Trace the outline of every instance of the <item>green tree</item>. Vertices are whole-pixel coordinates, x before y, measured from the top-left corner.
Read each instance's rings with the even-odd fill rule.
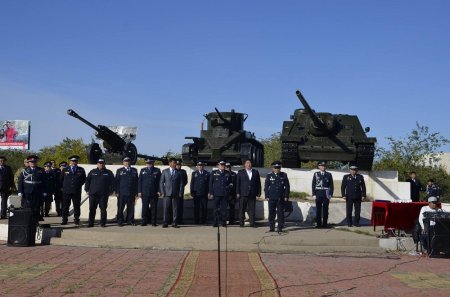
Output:
[[[62,161],[67,161],[71,155],[78,155],[80,158],[79,163],[84,164],[89,163],[87,156],[87,144],[85,144],[81,138],[75,139],[65,138],[58,144],[54,146],[50,146],[42,148],[37,155],[40,157],[41,163],[50,160],[54,160],[58,163]]]
[[[399,180],[404,181],[408,178],[411,171],[416,171],[419,178],[425,184],[428,179],[433,178],[443,190],[444,195],[444,199],[448,199],[448,193],[450,189],[450,177],[442,167],[438,166],[430,166],[430,164],[437,164],[442,147],[450,142],[438,132],[431,132],[429,128],[416,123],[416,127],[406,137],[397,139],[391,137],[387,137],[388,143],[388,147],[384,148],[377,148],[376,153],[376,159],[374,165],[374,170],[397,170],[399,174]]]
[[[281,134],[280,132],[273,134],[267,138],[263,138],[258,140],[263,144],[264,148],[264,166],[266,167],[270,167],[272,162],[276,160],[280,160],[281,156],[281,142],[280,138]]]

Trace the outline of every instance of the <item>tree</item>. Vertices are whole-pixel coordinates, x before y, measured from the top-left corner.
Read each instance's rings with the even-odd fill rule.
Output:
[[[399,180],[404,181],[408,178],[411,171],[416,171],[421,180],[425,183],[428,179],[433,178],[442,188],[444,195],[450,190],[450,177],[442,167],[436,166],[429,166],[431,160],[431,164],[437,164],[442,147],[450,142],[438,132],[431,132],[429,128],[416,123],[416,127],[412,130],[410,134],[404,138],[396,139],[392,137],[387,137],[388,143],[388,148],[377,148],[376,153],[376,158],[374,166],[374,170],[397,170],[399,175]]]
[[[258,140],[263,144],[264,148],[264,166],[266,167],[270,167],[272,162],[276,160],[280,160],[281,156],[281,138],[280,140],[281,133],[279,132],[273,134],[267,138],[263,138]]]
[[[80,158],[79,163],[84,164],[89,163],[87,156],[87,144],[85,144],[81,138],[77,139],[71,139],[66,137],[58,144],[54,146],[45,147],[40,150],[38,154],[40,158],[41,162],[49,161],[50,160],[54,160],[58,163],[62,161],[67,161],[71,155],[78,155]]]

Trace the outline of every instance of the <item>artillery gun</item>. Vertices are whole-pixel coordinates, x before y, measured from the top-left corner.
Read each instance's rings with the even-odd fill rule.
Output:
[[[167,164],[167,158],[163,157],[161,158],[153,156],[138,154],[136,146],[131,142],[136,139],[136,127],[129,127],[121,126],[109,127],[102,125],[96,126],[79,115],[73,109],[68,109],[67,114],[79,120],[96,131],[95,135],[97,139],[104,140],[102,144],[104,151],[99,143],[94,142],[89,145],[87,149],[87,155],[88,159],[91,164],[96,164],[99,158],[101,158],[105,155],[119,155],[123,157],[127,156],[131,159],[130,163],[134,165],[138,158],[150,158],[164,163],[162,164]]]
[[[362,170],[371,170],[374,157],[376,138],[372,137],[367,137],[366,133],[371,130],[367,126],[364,130],[357,115],[337,114],[333,114],[325,112],[316,113],[310,106],[299,90],[296,94],[304,108],[302,109],[296,109],[293,115],[291,115],[291,121],[284,121],[283,124],[281,138],[281,159],[283,167],[293,168],[297,168],[301,167],[301,162],[316,161],[320,160],[331,161],[351,162],[356,164]]]
[[[210,165],[215,165],[218,161],[223,160],[228,162],[233,165],[239,165],[244,163],[248,159],[252,160],[254,167],[262,167],[264,164],[264,149],[262,144],[256,139],[254,134],[244,130],[243,125],[249,114],[235,112],[234,108],[230,112],[220,112],[216,107],[214,112],[203,115],[207,121],[207,129],[203,130],[203,123],[200,133],[200,137],[185,137],[185,139],[190,139],[194,142],[182,145],[182,159],[184,164],[189,165],[195,165],[199,160]]]

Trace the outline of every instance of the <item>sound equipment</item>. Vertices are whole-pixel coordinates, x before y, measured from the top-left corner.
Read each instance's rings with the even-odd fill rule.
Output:
[[[24,247],[25,246],[35,246],[35,241],[36,233],[37,219],[30,208],[19,208],[10,210],[10,214],[8,224],[8,238],[7,245],[10,246]]]
[[[428,235],[428,247],[427,252],[430,257],[441,257],[450,258],[450,217],[441,214],[446,214],[441,212],[442,213],[435,213],[438,215],[431,215],[424,219],[424,224],[425,230]]]

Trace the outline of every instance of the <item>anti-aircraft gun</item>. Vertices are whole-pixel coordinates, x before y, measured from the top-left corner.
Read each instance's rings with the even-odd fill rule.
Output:
[[[79,120],[96,131],[95,135],[97,139],[104,140],[102,144],[105,151],[103,151],[99,143],[94,142],[89,145],[87,149],[87,153],[88,159],[91,164],[96,164],[99,158],[101,158],[106,154],[113,154],[120,155],[120,157],[127,157],[131,158],[130,163],[134,165],[138,158],[148,158],[163,162],[163,164],[167,164],[167,158],[163,157],[161,158],[153,156],[138,154],[136,146],[131,142],[136,139],[136,127],[125,127],[123,126],[109,127],[102,125],[96,126],[79,115],[73,109],[67,109],[67,114]]]
[[[216,107],[214,112],[203,115],[207,121],[207,129],[203,130],[203,123],[200,133],[200,137],[184,137],[190,139],[194,142],[182,145],[182,159],[184,164],[189,165],[195,165],[199,160],[210,165],[215,165],[218,161],[223,160],[228,162],[233,165],[239,165],[244,163],[246,159],[251,159],[254,167],[262,167],[264,164],[264,151],[263,146],[255,137],[253,133],[244,130],[243,125],[249,114],[235,112],[234,108],[230,112],[220,112]]]
[[[316,113],[310,106],[300,91],[296,92],[298,98],[304,107],[303,109],[296,109],[293,115],[291,115],[291,121],[284,121],[283,124],[281,138],[282,146],[281,159],[283,167],[293,168],[297,168],[301,167],[301,162],[316,161],[320,160],[331,161],[351,162],[356,164],[362,170],[371,170],[374,157],[376,138],[372,137],[367,137],[366,133],[370,131],[370,128],[363,129],[361,123],[356,115],[334,114],[323,112]]]

